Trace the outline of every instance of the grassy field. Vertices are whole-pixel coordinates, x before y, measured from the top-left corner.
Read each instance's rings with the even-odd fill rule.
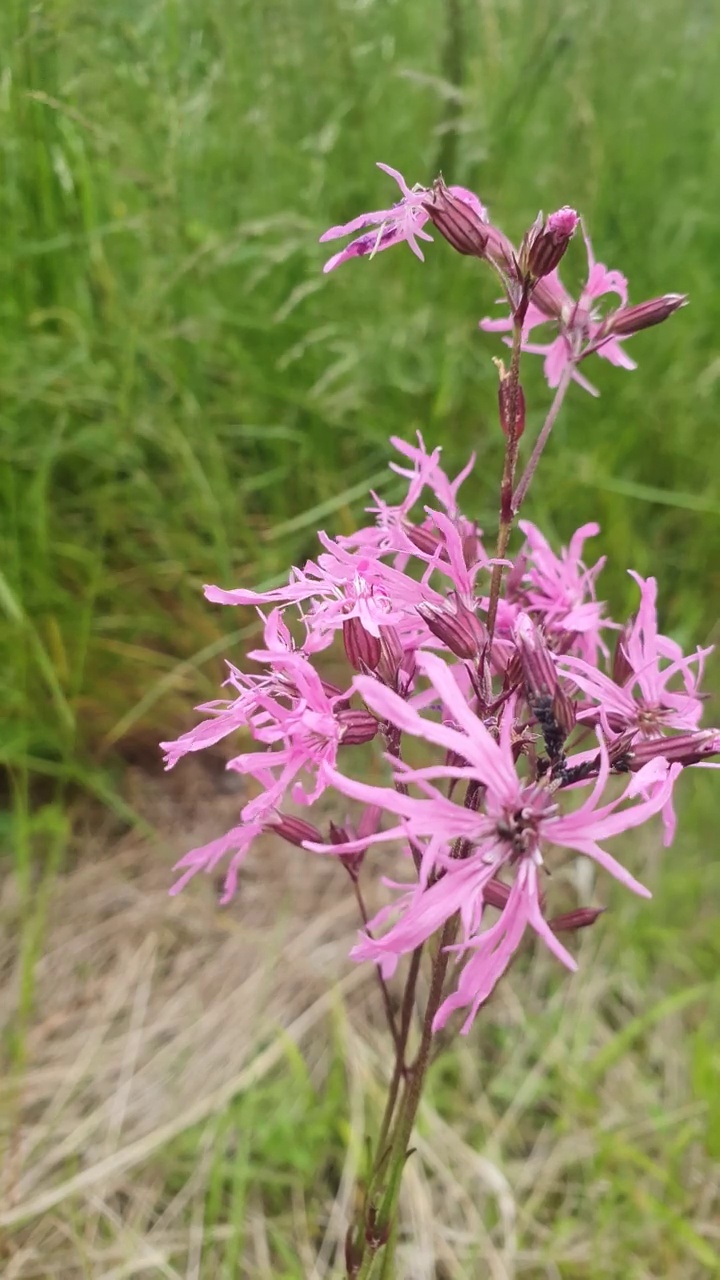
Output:
[[[201,583],[267,582],[311,549],[316,528],[347,529],[386,467],[388,434],[422,432],[456,462],[476,448],[480,465],[466,492],[487,528],[493,528],[500,449],[495,418],[497,340],[476,330],[496,293],[477,265],[436,244],[423,267],[404,249],[323,277],[323,229],[392,199],[391,183],[373,167],[381,159],[423,183],[437,172],[477,190],[503,229],[518,238],[537,212],[571,202],[585,215],[599,259],[629,275],[632,302],[666,291],[688,292],[692,304],[663,328],[632,340],[638,372],[595,368],[601,400],[573,393],[527,513],[564,539],[580,521],[599,519],[612,606],[629,603],[626,566],[659,575],[664,625],[686,645],[717,639],[720,549],[719,320],[720,68],[715,1],[537,0],[287,0],[104,0],[7,0],[0,11],[0,620],[1,761],[8,777],[0,834],[20,891],[6,915],[20,941],[19,1018],[7,1016],[11,1060],[27,1062],[34,978],[70,834],[92,800],[130,824],[157,827],[154,811],[138,812],[124,780],[127,761],[156,762],[156,742],[189,725],[191,705],[217,688],[221,653],[240,650],[247,618],[205,604]],[[676,852],[658,869],[653,910],[621,908],[618,945],[604,934],[587,988],[550,984],[522,1054],[507,1043],[520,1026],[518,1006],[501,1013],[482,1078],[484,1136],[501,1124],[493,1159],[516,1184],[524,1159],[535,1172],[560,1151],[546,1199],[525,1212],[512,1262],[486,1274],[586,1280],[717,1275],[720,1242],[712,1224],[720,1158],[716,973],[720,900],[710,779],[693,778]],[[266,1272],[237,1261],[261,1246],[233,1238],[226,1257],[171,1253],[152,1275],[311,1275],[298,1257],[299,1203],[326,1204],[346,1154],[347,1077],[336,1041],[308,1070],[302,1148],[313,1156],[288,1172],[283,1162],[294,1113],[238,1157],[235,1108],[278,1109],[261,1091],[217,1106],[217,1149],[202,1126],[176,1136],[153,1167],[143,1213],[175,1203],[177,1177],[202,1155],[200,1180],[166,1236],[177,1242],[199,1203],[223,1250],[229,1199],[252,1185],[252,1213],[273,1223]],[[438,1071],[428,1112],[428,1138],[456,1119],[462,1147],[446,1160],[449,1182],[426,1155],[419,1206],[449,1204],[479,1140],[470,1047]],[[69,1201],[86,1276],[116,1273],[93,1269],[97,1238],[127,1241],[121,1202],[100,1229],[88,1206]],[[438,1248],[438,1277],[480,1276],[463,1235],[481,1229],[472,1213]],[[532,427],[549,401],[538,364],[525,372]],[[572,1044],[597,1048],[605,1075],[564,1068]],[[317,1200],[312,1199],[319,1138],[329,1114],[334,1144]],[[627,1085],[619,1138],[603,1111]],[[583,1169],[573,1166],[572,1133],[585,1134]],[[529,1069],[534,1085],[520,1106],[511,1100]],[[353,1098],[372,1096],[373,1062]],[[116,1275],[140,1275],[119,1257]],[[79,1157],[70,1143],[65,1178]]]

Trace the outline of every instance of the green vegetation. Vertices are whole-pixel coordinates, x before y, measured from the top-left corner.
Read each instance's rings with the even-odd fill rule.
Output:
[[[0,696],[4,714],[0,756],[9,780],[0,843],[11,849],[22,901],[32,903],[20,930],[19,1013],[7,1025],[11,1060],[20,1065],[54,878],[68,834],[67,803],[90,795],[132,822],[120,785],[123,760],[157,761],[156,741],[188,725],[193,703],[216,694],[221,654],[240,651],[254,619],[206,604],[201,585],[268,582],[312,549],[316,528],[346,529],[387,467],[387,436],[420,430],[458,465],[475,448],[479,466],[466,491],[486,528],[494,528],[501,446],[495,418],[497,340],[475,327],[494,302],[492,277],[439,242],[423,267],[405,249],[322,276],[324,228],[393,199],[393,184],[372,166],[381,159],[425,183],[437,173],[476,189],[507,233],[518,238],[537,212],[570,202],[584,213],[598,258],[628,274],[633,302],[668,291],[689,293],[692,304],[663,327],[632,340],[637,373],[594,365],[599,401],[573,390],[527,512],[561,541],[586,519],[601,522],[606,591],[618,610],[633,599],[625,567],[658,575],[665,626],[686,646],[717,639],[720,551],[719,347],[720,67],[715,0],[557,0],[102,0],[6,0],[0,8]],[[566,1003],[564,974],[517,987],[535,1020],[522,1024],[512,1003],[492,1013],[492,1032],[453,1053],[435,1073],[425,1123],[458,1125],[457,1180],[531,1075],[493,1152],[522,1199],[517,1274],[527,1280],[714,1276],[720,1269],[715,1228],[720,1132],[716,990],[720,888],[712,834],[717,825],[710,775],[692,778],[676,851],[660,865],[652,909],[623,900]],[[318,1206],[332,1200],[346,1152],[341,1054],[334,1043],[310,1082],[298,1060],[282,1065],[289,1098],[273,1076],[219,1113],[212,1134],[191,1128],[154,1156],[133,1223],[148,1231],[198,1159],[199,1181],[178,1210],[164,1255],[186,1275],[233,1277],[251,1244],[237,1225],[244,1204],[266,1222],[274,1276],[300,1277],[297,1204],[305,1202],[313,1242]],[[82,1203],[56,1247],[77,1243],[77,1275],[135,1275],[119,1196],[96,1239],[95,1205]],[[538,360],[526,362],[529,434],[549,401]],[[192,1271],[186,1228],[199,1204],[208,1230],[202,1270]],[[462,1223],[454,1188],[436,1168],[433,1196],[447,1195],[462,1229],[493,1225],[492,1210]],[[112,1241],[115,1270],[93,1271],[97,1241]],[[455,1239],[466,1272],[447,1262],[443,1280],[481,1274]],[[581,278],[580,245],[565,274]],[[238,1146],[242,1118],[255,1137]]]

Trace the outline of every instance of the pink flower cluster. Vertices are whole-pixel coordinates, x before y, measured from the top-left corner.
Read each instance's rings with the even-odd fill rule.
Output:
[[[660,323],[686,302],[684,295],[670,294],[629,307],[627,279],[621,273],[596,262],[589,237],[583,229],[587,258],[587,280],[576,301],[561,282],[557,267],[579,222],[577,214],[566,206],[543,221],[540,215],[517,252],[505,235],[489,221],[487,209],[473,192],[458,186],[445,187],[440,179],[433,188],[409,187],[401,173],[384,164],[377,165],[397,182],[402,197],[392,208],[363,214],[344,224],[330,228],[320,238],[322,242],[353,234],[367,225],[378,229],[364,233],[325,262],[326,273],[354,257],[373,257],[379,252],[405,241],[421,261],[424,256],[416,240],[433,240],[425,228],[431,221],[457,251],[485,258],[498,274],[505,294],[500,303],[509,303],[511,314],[498,319],[485,318],[479,322],[483,331],[510,333],[522,278],[528,270],[533,277],[531,298],[522,323],[522,351],[544,356],[544,373],[549,386],[555,389],[566,376],[595,396],[598,390],[577,370],[580,363],[594,353],[615,365],[632,371],[637,367],[621,343],[644,328]],[[537,327],[553,327],[556,336],[542,343],[530,339]],[[603,299],[617,298],[616,306],[608,308]]]
[[[319,553],[272,592],[206,587],[208,600],[258,609],[264,630],[263,646],[249,654],[257,669],[248,675],[229,665],[226,698],[200,708],[205,719],[178,740],[164,744],[168,769],[187,753],[206,748],[241,730],[256,746],[230,759],[227,766],[255,782],[237,826],[224,837],[181,858],[178,890],[198,871],[212,871],[227,858],[224,900],[233,895],[240,865],[259,833],[272,831],[295,845],[339,858],[354,878],[391,843],[404,852],[411,881],[386,882],[390,899],[362,933],[352,955],[378,964],[388,977],[400,961],[456,916],[454,985],[434,1020],[441,1027],[456,1008],[466,1011],[465,1031],[530,929],[571,970],[576,962],[557,934],[595,920],[597,909],[584,907],[564,918],[547,918],[544,871],[554,848],[585,856],[639,895],[649,893],[606,847],[611,839],[662,813],[667,841],[673,837],[673,789],[685,766],[704,765],[720,748],[720,732],[700,729],[700,678],[707,649],[687,656],[657,629],[655,580],[634,576],[640,594],[637,615],[620,628],[610,620],[595,590],[602,561],[586,566],[583,547],[599,528],[586,524],[558,554],[533,524],[521,522],[524,544],[506,573],[493,637],[486,630],[491,566],[478,526],[459,509],[458,490],[473,464],[452,480],[419,436],[417,446],[393,439],[401,461],[390,465],[408,483],[404,498],[393,506],[373,494],[372,522],[347,538],[319,534]],[[312,807],[327,790],[361,805],[354,825],[313,822]],[[386,779],[380,784],[367,782],[366,743],[381,748]],[[349,666],[339,685],[324,678],[328,658],[344,654]]]

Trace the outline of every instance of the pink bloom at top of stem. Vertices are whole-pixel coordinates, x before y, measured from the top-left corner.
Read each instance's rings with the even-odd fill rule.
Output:
[[[417,239],[432,241],[432,236],[423,229],[430,217],[423,205],[432,193],[424,187],[409,188],[402,174],[389,166],[379,162],[377,166],[396,181],[403,196],[392,208],[362,214],[344,224],[328,229],[319,239],[324,242],[352,234],[364,227],[373,227],[377,230],[366,232],[328,260],[323,269],[326,273],[350,259],[359,256],[370,256],[405,241],[417,257],[423,262],[424,256]],[[475,194],[462,187],[453,186],[448,189],[484,218],[488,215]]]
[[[534,290],[523,326],[523,351],[545,356],[544,371],[549,387],[556,388],[567,371],[587,391],[594,395],[599,393],[577,370],[577,365],[585,352],[601,334],[604,317],[595,305],[610,293],[618,296],[620,307],[626,307],[628,291],[626,277],[616,270],[609,270],[602,264],[595,261],[589,236],[585,235],[588,263],[587,281],[576,302],[564,287],[556,268],[540,281]],[[629,357],[618,339],[610,338],[597,348],[597,354],[615,365],[631,370],[636,368],[636,363]],[[553,342],[535,343],[528,340],[533,329],[550,322],[555,323],[560,332]],[[479,327],[488,332],[510,333],[513,326],[512,317],[498,319],[484,318]]]
[[[564,206],[550,215],[549,214],[546,225],[546,230],[554,235],[558,235],[569,238],[573,235],[577,227],[579,220],[577,212],[569,206]]]
[[[624,678],[620,681],[611,678],[583,659],[569,655],[558,660],[559,667],[574,684],[598,704],[580,713],[580,719],[601,721],[609,734],[636,731],[644,738],[658,738],[666,728],[693,732],[698,728],[702,715],[702,704],[699,688],[705,658],[713,648],[699,649],[687,658],[676,643],[658,632],[656,607],[657,585],[654,578],[644,579],[630,570],[640,589],[640,604],[636,617],[619,637],[620,663]],[[671,690],[668,686],[672,680],[681,681],[684,688]]]

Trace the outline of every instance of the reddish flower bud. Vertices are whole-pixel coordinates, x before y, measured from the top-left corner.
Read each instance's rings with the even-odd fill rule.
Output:
[[[417,526],[405,521],[403,525],[404,531],[415,547],[422,552],[430,555],[434,554],[440,544],[441,539],[439,534],[435,531],[425,526]]]
[[[575,726],[575,710],[573,704],[560,684],[550,651],[542,635],[527,614],[520,613],[515,624],[514,637],[522,665],[523,676],[529,704],[538,721],[551,758],[560,755],[563,743]]]
[[[597,908],[581,907],[553,918],[548,923],[553,932],[572,931],[591,926],[605,911],[604,907]]]
[[[395,687],[404,656],[404,650],[398,632],[394,626],[381,626],[380,631],[381,656],[376,668],[376,673],[381,681],[391,687]]]
[[[342,745],[361,745],[370,741],[376,736],[378,729],[378,721],[370,712],[361,710],[348,709],[338,712],[336,719],[341,728],[340,741]]]
[[[498,402],[500,423],[504,435],[509,438],[512,430],[514,439],[517,440],[524,434],[526,409],[524,392],[521,385],[517,382],[514,395],[514,413],[512,401],[512,384],[510,376],[505,370],[502,361],[497,361],[500,377],[498,389]]]
[[[415,607],[417,611],[432,633],[446,645],[455,656],[468,660],[478,658],[487,641],[487,632],[484,626],[474,613],[455,595],[452,602],[445,605],[426,602]]]
[[[713,755],[720,753],[720,733],[716,730],[711,730],[683,733],[672,736],[633,741],[629,748],[626,756],[628,769],[635,772],[654,759],[661,758],[670,763],[678,763],[684,766],[695,764]]]
[[[381,647],[379,638],[369,633],[363,625],[359,617],[353,616],[343,620],[343,639],[346,655],[350,663],[356,671],[362,674],[375,670],[381,657]]]
[[[622,687],[634,671],[626,652],[626,643],[635,625],[635,618],[631,618],[618,635],[612,661],[612,679],[617,685]]]
[[[305,842],[322,843],[322,836],[318,829],[311,824],[300,818],[292,815],[281,815],[278,821],[270,823],[265,827],[266,831],[275,833],[292,845],[302,848]]]
[[[475,525],[471,532],[464,535],[462,539],[462,545],[463,559],[466,566],[469,569],[476,565],[480,556],[481,549],[480,542],[479,533]]]
[[[622,308],[607,318],[603,325],[599,337],[609,336],[628,337],[644,329],[660,324],[676,311],[687,304],[687,295],[668,294],[634,306]]]
[[[431,201],[424,202],[423,207],[438,230],[455,250],[462,254],[484,258],[488,239],[487,224],[470,204],[449,190],[441,178],[438,178],[433,185]]]
[[[366,806],[356,827],[341,826],[331,821],[329,825],[330,842],[341,850],[342,845],[373,835],[379,830],[381,813],[379,806]],[[346,869],[353,880],[357,880],[365,855],[365,850],[361,850],[351,853],[338,852],[338,858]]]
[[[486,227],[487,233],[486,257],[491,260],[502,272],[509,284],[520,285],[520,273],[514,247],[507,237],[489,222]]]
[[[532,291],[532,302],[549,320],[560,321],[563,315],[562,293],[553,289],[542,279],[536,282]]]
[[[510,893],[510,887],[498,879],[494,878],[486,884],[483,894],[483,899],[486,904],[499,910],[503,910],[507,903]]]
[[[579,223],[578,214],[572,209],[566,206],[550,215],[544,223],[540,214],[522,243],[520,259],[521,265],[532,279],[537,280],[550,274],[559,264]]]

